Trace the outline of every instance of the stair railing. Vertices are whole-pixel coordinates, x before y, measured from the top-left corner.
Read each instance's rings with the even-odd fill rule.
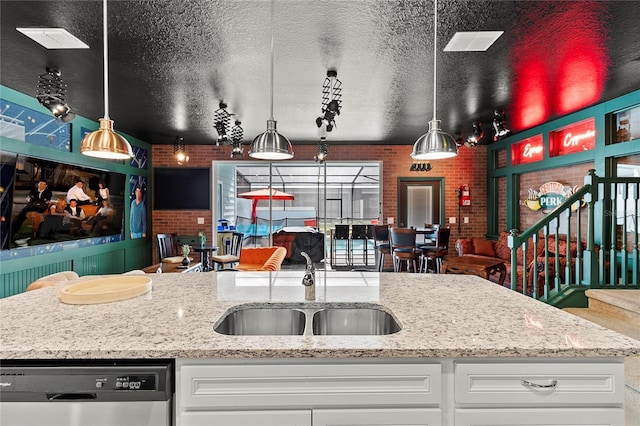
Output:
[[[579,286],[591,288],[598,287],[640,288],[640,267],[638,235],[638,220],[640,180],[636,178],[601,178],[595,175],[595,171],[591,169],[585,179],[585,185],[569,197],[555,209],[522,233],[512,229],[507,243],[511,249],[511,289],[544,301],[556,298],[569,288]],[[523,259],[522,274],[518,275],[517,258]]]

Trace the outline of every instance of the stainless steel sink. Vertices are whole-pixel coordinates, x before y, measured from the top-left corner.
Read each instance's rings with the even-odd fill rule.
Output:
[[[401,330],[401,326],[391,313],[384,310],[382,306],[373,304],[366,306],[349,304],[347,305],[326,307],[309,304],[270,306],[240,305],[232,308],[223,315],[214,326],[214,330],[220,334],[244,336],[275,335],[386,335],[395,333]]]
[[[304,335],[306,318],[304,312],[295,309],[285,308],[274,308],[254,307],[252,308],[243,308],[227,313],[215,327],[214,330],[220,334],[233,335]]]
[[[313,316],[312,331],[313,335],[386,335],[395,333],[401,330],[401,327],[391,314],[385,311],[379,309],[365,308],[327,308],[315,312]]]

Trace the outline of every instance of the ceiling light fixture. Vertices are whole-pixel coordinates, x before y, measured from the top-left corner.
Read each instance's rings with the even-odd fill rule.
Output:
[[[231,114],[227,110],[227,104],[221,101],[219,104],[219,109],[215,111],[215,122],[214,126],[218,134],[218,138],[216,142],[216,146],[220,146],[220,144],[223,144],[229,140],[228,129],[230,125]]]
[[[38,90],[36,97],[40,103],[52,113],[56,119],[60,119],[62,122],[67,123],[73,120],[75,116],[66,102],[66,93],[67,87],[61,79],[61,74],[59,70],[46,67],[46,74],[39,75],[38,84]]]
[[[429,129],[427,133],[418,138],[413,147],[411,158],[415,160],[426,160],[443,159],[453,157],[457,155],[457,150],[456,143],[452,136],[440,130],[440,121],[436,119],[436,101],[437,79],[437,0],[434,0],[434,52],[433,75],[434,88],[433,93],[433,118],[429,123]]]
[[[180,165],[186,165],[189,161],[189,156],[187,155],[186,148],[183,137],[177,136],[174,145],[174,156],[179,166]]]
[[[267,131],[257,136],[253,141],[249,150],[249,156],[253,158],[267,160],[280,160],[291,159],[294,155],[290,141],[285,136],[278,133],[276,129],[276,122],[273,117],[274,69],[274,0],[271,0],[271,53],[270,76],[270,118],[267,122]]]
[[[506,115],[504,110],[500,111],[496,110],[494,112],[493,125],[495,132],[494,141],[504,138],[511,135],[511,131],[506,127]]]
[[[243,149],[242,145],[243,135],[243,130],[241,126],[241,122],[238,120],[236,120],[233,127],[231,129],[231,139],[232,147],[231,158],[237,158],[243,156]]]
[[[108,159],[131,159],[134,155],[131,146],[125,138],[115,132],[113,128],[113,122],[109,117],[108,80],[108,47],[107,24],[107,0],[103,0],[103,64],[104,68],[103,72],[104,82],[104,118],[99,119],[99,129],[86,135],[81,142],[80,151],[83,155],[99,158]]]
[[[467,139],[465,143],[465,147],[471,147],[475,148],[480,142],[484,136],[484,131],[482,128],[482,122],[474,122],[472,125],[473,128],[472,133]]]

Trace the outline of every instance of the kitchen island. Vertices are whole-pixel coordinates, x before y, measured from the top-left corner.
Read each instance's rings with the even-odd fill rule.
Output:
[[[554,423],[579,418],[621,425],[624,387],[623,378],[624,357],[640,354],[639,342],[474,276],[330,271],[317,273],[317,302],[304,302],[303,271],[251,272],[223,272],[151,275],[154,285],[151,293],[125,301],[92,305],[65,305],[58,300],[59,287],[49,287],[0,300],[0,359],[175,359],[177,368],[177,424],[184,425],[206,424],[213,419],[223,424],[253,424],[245,418],[237,423],[227,419],[252,415],[261,420],[256,424],[304,424],[313,417],[313,424],[332,424],[338,418],[346,425],[344,409],[362,419],[349,424],[375,424],[366,418],[396,418],[399,409],[408,424],[449,424],[467,424],[472,419],[486,418],[489,425],[536,413]],[[243,304],[259,305],[301,303],[312,306],[370,303],[382,306],[395,317],[403,328],[395,334],[373,336],[322,336],[316,335],[234,336],[215,333],[213,328],[227,310]],[[272,423],[266,421],[265,409],[276,416]],[[239,380],[249,387],[240,390]]]

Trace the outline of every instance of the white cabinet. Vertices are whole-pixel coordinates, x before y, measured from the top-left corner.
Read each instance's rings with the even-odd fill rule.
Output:
[[[176,360],[176,426],[256,426],[399,426],[454,425],[475,426],[494,425],[624,425],[624,364],[622,359],[536,359],[532,360],[498,359],[481,360],[457,359],[368,359],[360,360],[322,359]]]
[[[533,425],[624,425],[624,411],[621,404],[624,399],[624,363],[572,362],[505,362],[500,363],[488,362],[459,362],[455,364],[455,425],[510,425],[514,424]]]
[[[176,378],[176,417],[178,426],[223,425],[356,425],[420,425],[441,424],[441,365],[437,363],[362,362],[302,361],[295,360],[266,362],[264,360],[237,362],[186,360],[178,360]]]
[[[400,408],[398,409],[323,409],[313,410],[312,416],[313,420],[313,426],[341,426],[345,425],[354,426],[417,426],[442,425],[442,417],[441,410],[436,408],[413,409],[407,408]]]

